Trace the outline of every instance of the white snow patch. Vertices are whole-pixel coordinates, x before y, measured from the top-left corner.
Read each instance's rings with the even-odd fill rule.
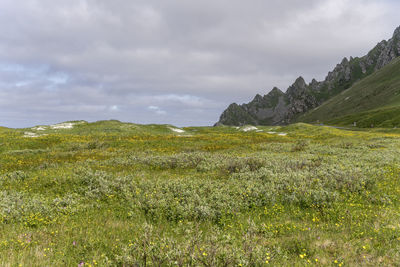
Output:
[[[50,128],[53,129],[72,129],[75,125],[82,124],[86,123],[86,121],[78,121],[76,122],[67,122],[61,123],[50,125]]]
[[[58,124],[51,125],[49,126],[53,129],[72,129],[74,127],[75,123],[60,123]]]
[[[32,138],[41,137],[39,136],[44,136],[47,134],[43,134],[41,135],[36,133],[30,132],[24,132],[24,133],[23,137]]]
[[[346,97],[345,100],[346,101],[350,99],[350,97]]]
[[[38,137],[39,135],[35,133],[31,132],[24,132],[24,137]]]
[[[251,131],[258,130],[258,128],[253,126],[248,126],[241,129],[241,130],[245,132]]]
[[[259,129],[260,130],[256,130],[256,132],[263,132],[263,130]]]
[[[277,134],[279,136],[285,136],[288,134],[286,133],[278,133],[274,131],[270,131],[266,133],[271,134]]]
[[[45,126],[35,126],[37,127],[33,127],[30,129],[38,131],[42,131],[46,130]]]
[[[185,131],[181,129],[169,127],[169,129],[175,132],[180,133],[184,133]]]

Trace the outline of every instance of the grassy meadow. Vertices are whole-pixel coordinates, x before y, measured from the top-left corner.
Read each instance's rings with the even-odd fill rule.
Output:
[[[0,266],[265,266],[400,266],[400,129],[346,130],[304,124],[296,124],[284,127],[237,128],[233,127],[191,127],[180,129],[166,125],[140,125],[109,121],[92,123],[79,122],[23,129],[0,128]]]

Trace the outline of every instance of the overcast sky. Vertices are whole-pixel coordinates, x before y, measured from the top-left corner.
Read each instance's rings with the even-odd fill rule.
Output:
[[[25,127],[71,120],[85,120],[92,121],[110,119],[139,123],[167,123],[179,126],[200,125],[211,125],[217,121],[222,111],[232,102],[242,103],[251,100],[255,94],[267,94],[275,85],[284,91],[301,74],[308,82],[313,78],[323,80],[328,72],[346,56],[362,56],[381,40],[390,38],[395,28],[400,25],[399,13],[400,1],[391,0],[248,0],[157,0],[0,0],[0,125],[10,127]]]

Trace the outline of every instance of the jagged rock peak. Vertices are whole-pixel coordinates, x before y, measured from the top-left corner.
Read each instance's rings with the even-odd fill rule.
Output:
[[[270,90],[269,93],[268,92],[267,96],[276,95],[283,95],[286,93],[282,92],[282,90],[277,87],[273,87],[275,88],[272,88],[271,92]]]
[[[240,105],[230,105],[221,115],[219,123],[231,125],[256,124],[268,125],[283,124],[290,123],[296,121],[300,115],[320,105],[324,102],[352,86],[354,83],[364,78],[388,64],[395,58],[400,56],[400,26],[394,31],[392,39],[380,41],[367,55],[359,58],[346,57],[330,72],[323,81],[312,80],[310,84],[307,84],[302,76],[298,77],[294,83],[284,92],[275,87],[265,96],[257,95],[251,103]]]
[[[276,93],[280,94],[284,94],[283,91],[282,92],[279,88],[275,87],[270,91],[269,95],[270,94],[278,94]]]
[[[297,78],[294,83],[291,87],[292,87],[300,89],[304,89],[307,85],[303,77],[301,76]]]
[[[261,102],[263,99],[263,97],[259,94],[257,94],[254,98],[252,102]]]
[[[307,85],[303,77],[301,76],[296,79],[296,81],[287,89],[286,93],[289,98],[295,98],[302,94],[306,91]]]
[[[400,25],[399,27],[395,29],[393,36],[393,38],[397,38],[395,37],[400,38]]]

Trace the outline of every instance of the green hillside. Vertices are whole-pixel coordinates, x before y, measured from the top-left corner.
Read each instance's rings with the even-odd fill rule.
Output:
[[[329,100],[320,106],[299,117],[297,121],[309,122],[313,123],[318,122],[330,123],[340,125],[348,125],[357,122],[357,127],[370,127],[371,125],[383,127],[393,127],[400,126],[400,59],[397,59],[379,71],[360,81],[350,88],[339,95]]]

